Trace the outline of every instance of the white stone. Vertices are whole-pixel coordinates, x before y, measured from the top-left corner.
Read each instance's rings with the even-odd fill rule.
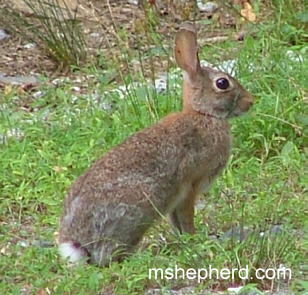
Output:
[[[23,48],[28,49],[34,48],[36,45],[35,43],[28,43],[24,45]]]
[[[2,29],[0,29],[0,41],[1,41],[10,37],[10,35],[6,33],[6,31]]]
[[[239,293],[243,287],[244,286],[239,286],[241,287],[231,287],[226,290],[231,294],[239,294]]]
[[[199,0],[197,1],[197,5],[200,11],[203,12],[210,13],[214,13],[218,8],[218,7],[217,3],[213,2],[202,3],[205,1]]]
[[[302,56],[298,54],[291,50],[289,50],[286,52],[286,56],[291,60],[297,62],[303,62],[304,60]]]

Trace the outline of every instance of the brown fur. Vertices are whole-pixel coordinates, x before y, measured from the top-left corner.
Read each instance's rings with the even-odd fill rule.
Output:
[[[171,114],[154,125],[132,135],[97,161],[73,184],[65,201],[64,213],[61,220],[59,243],[77,242],[89,253],[91,262],[105,267],[111,260],[119,260],[129,254],[140,240],[147,229],[162,215],[169,214],[171,222],[180,232],[195,233],[193,220],[195,199],[200,192],[206,191],[225,166],[228,160],[230,148],[229,126],[226,119],[240,114],[248,110],[252,103],[251,95],[234,79],[226,74],[207,68],[202,68],[198,60],[195,27],[186,23],[177,34],[175,44],[175,55],[177,63],[184,71],[183,97],[184,105],[182,112]],[[219,77],[226,77],[230,83],[230,89],[222,91],[216,87],[213,81]]]

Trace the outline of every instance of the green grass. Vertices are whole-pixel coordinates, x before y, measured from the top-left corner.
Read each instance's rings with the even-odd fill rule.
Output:
[[[124,100],[119,100],[116,95],[109,94],[106,99],[116,104],[113,110],[103,110],[99,102],[91,100],[88,94],[97,90],[101,96],[111,86],[104,83],[102,73],[96,69],[84,69],[95,73],[95,79],[100,82],[99,87],[90,84],[87,94],[74,99],[71,82],[64,83],[56,88],[43,84],[40,90],[45,94],[36,100],[13,89],[8,89],[0,99],[0,134],[4,135],[13,128],[17,128],[25,135],[21,138],[7,137],[0,146],[0,203],[0,294],[20,294],[21,288],[30,288],[30,294],[36,294],[43,289],[55,294],[103,294],[112,289],[115,294],[143,294],[144,290],[151,287],[161,287],[165,295],[169,289],[192,284],[201,290],[205,288],[211,289],[226,288],[233,284],[229,281],[205,281],[201,283],[184,281],[148,280],[148,269],[155,267],[164,268],[174,266],[201,268],[210,265],[218,268],[248,265],[252,276],[256,267],[277,267],[281,264],[291,268],[293,277],[290,284],[297,294],[304,293],[307,289],[300,271],[303,266],[305,240],[301,236],[307,224],[305,214],[307,187],[305,144],[307,139],[307,92],[307,62],[296,62],[286,57],[286,51],[291,50],[303,56],[308,51],[301,22],[296,22],[296,13],[291,14],[287,5],[277,10],[274,16],[258,27],[256,38],[249,37],[242,43],[228,42],[205,47],[200,57],[216,64],[221,56],[237,57],[238,61],[237,77],[255,96],[255,105],[250,113],[240,118],[232,120],[233,150],[229,165],[208,194],[200,197],[205,206],[198,210],[195,219],[198,233],[194,236],[175,236],[165,221],[150,229],[137,253],[121,264],[113,263],[109,268],[101,269],[89,265],[72,268],[59,259],[56,248],[24,247],[20,241],[53,240],[62,209],[62,203],[69,185],[98,157],[136,131],[151,124],[167,113],[181,109],[180,88],[175,86],[182,81],[171,81],[169,91],[164,94],[154,94],[148,87],[134,88]],[[211,234],[221,236],[231,228],[244,226],[257,231],[266,231],[274,224],[281,224],[285,231],[272,236],[252,234],[245,241],[210,239]],[[271,282],[251,279],[250,283],[265,289],[270,288]],[[286,23],[293,27],[293,31],[282,35],[281,30]],[[20,105],[28,105],[29,109],[22,109]],[[284,20],[277,26],[277,18]],[[125,77],[127,83],[134,77]],[[236,284],[247,283],[237,279]]]

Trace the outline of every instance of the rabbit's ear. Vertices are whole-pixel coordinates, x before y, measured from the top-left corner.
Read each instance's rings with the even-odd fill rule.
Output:
[[[198,46],[197,41],[196,30],[194,25],[190,23],[184,23],[176,35],[174,52],[176,61],[179,67],[187,73],[192,80],[196,74],[200,71],[200,64],[198,56]]]

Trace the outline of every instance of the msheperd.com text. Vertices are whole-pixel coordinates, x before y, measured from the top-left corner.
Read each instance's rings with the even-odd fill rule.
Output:
[[[197,280],[199,284],[202,280],[234,280],[235,278],[239,278],[243,280],[249,279],[249,270],[248,265],[242,268],[234,268],[230,269],[226,268],[222,268],[220,269],[214,268],[210,265],[206,268],[190,268],[184,269],[176,265],[172,268],[153,268],[149,269],[148,275],[149,279],[174,280],[182,279]],[[290,280],[292,276],[291,269],[282,266],[278,268],[269,268],[265,269],[261,268],[256,269],[254,273],[255,278],[262,280],[266,279],[271,280],[278,279],[286,280],[286,279]]]

